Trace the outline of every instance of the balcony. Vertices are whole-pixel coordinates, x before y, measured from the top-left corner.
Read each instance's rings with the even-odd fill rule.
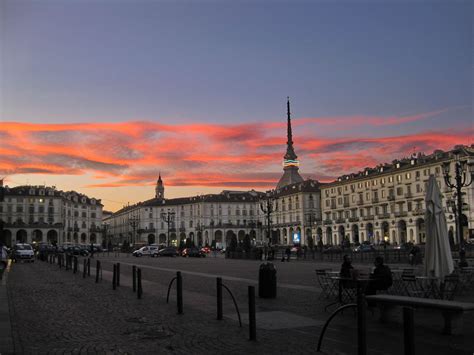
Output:
[[[407,216],[407,212],[395,212],[395,216],[396,218],[405,217]]]
[[[378,215],[378,219],[389,219],[390,217],[390,213],[382,213]]]
[[[336,218],[336,223],[340,224],[345,223],[345,218],[338,218],[337,220]]]
[[[363,205],[364,203],[364,201],[362,200],[358,200],[357,203],[357,205]]]
[[[323,221],[323,223],[324,225],[328,225],[332,224],[332,220],[331,219],[327,219]]]
[[[179,232],[185,232],[186,231],[185,227],[180,227],[179,230]]]
[[[423,215],[425,214],[425,210],[421,208],[417,208],[419,209],[415,209],[413,212],[413,214],[414,216]]]
[[[367,215],[369,216],[364,216],[363,219],[365,221],[369,221],[374,220],[374,215]]]
[[[336,204],[331,204],[330,207],[330,209],[336,209],[337,208]]]
[[[408,193],[405,193],[404,197],[405,195],[405,198],[412,198],[413,196],[411,192],[406,192]]]
[[[373,197],[372,199],[372,203],[378,203],[379,201],[378,197]]]
[[[350,206],[349,202],[344,202],[343,205],[344,208],[348,208]]]
[[[394,200],[395,200],[395,195],[389,195],[388,194],[387,199],[391,201]]]
[[[358,222],[359,221],[359,217],[350,217],[349,220],[349,222]]]

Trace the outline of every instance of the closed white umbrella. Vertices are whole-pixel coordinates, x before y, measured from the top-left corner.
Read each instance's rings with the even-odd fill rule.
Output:
[[[434,175],[430,175],[425,199],[426,205],[425,219],[426,233],[425,258],[425,275],[437,277],[442,283],[445,276],[451,274],[454,269],[453,261],[448,237],[447,224],[441,201],[441,194]]]

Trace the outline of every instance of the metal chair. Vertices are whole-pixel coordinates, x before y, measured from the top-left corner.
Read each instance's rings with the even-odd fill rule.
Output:
[[[328,274],[326,269],[316,269],[315,271],[316,273],[317,281],[319,285],[321,288],[322,292],[319,297],[319,298],[323,297],[327,299],[337,297],[338,291],[335,284],[330,278]]]

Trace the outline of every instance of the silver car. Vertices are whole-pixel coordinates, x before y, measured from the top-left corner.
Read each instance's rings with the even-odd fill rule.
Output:
[[[34,251],[30,244],[22,243],[17,243],[13,248],[13,257],[14,261],[18,261],[23,260],[30,262],[34,262]]]

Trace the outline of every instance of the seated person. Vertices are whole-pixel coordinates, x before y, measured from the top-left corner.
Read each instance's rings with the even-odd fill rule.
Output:
[[[374,262],[375,268],[371,276],[371,279],[368,284],[366,290],[365,295],[375,295],[377,290],[386,290],[391,287],[393,282],[392,278],[392,274],[390,268],[386,265],[384,263],[383,257],[377,256]]]
[[[352,270],[354,269],[352,265],[352,262],[350,256],[346,254],[346,255],[343,256],[343,262],[341,266],[340,273],[340,277],[347,278],[352,278]]]
[[[353,268],[351,259],[349,255],[344,255],[343,260],[340,271],[340,277],[343,278],[349,279],[353,279],[356,274],[354,268]],[[345,280],[341,280],[342,282],[343,287],[353,287],[354,283],[351,281]]]

